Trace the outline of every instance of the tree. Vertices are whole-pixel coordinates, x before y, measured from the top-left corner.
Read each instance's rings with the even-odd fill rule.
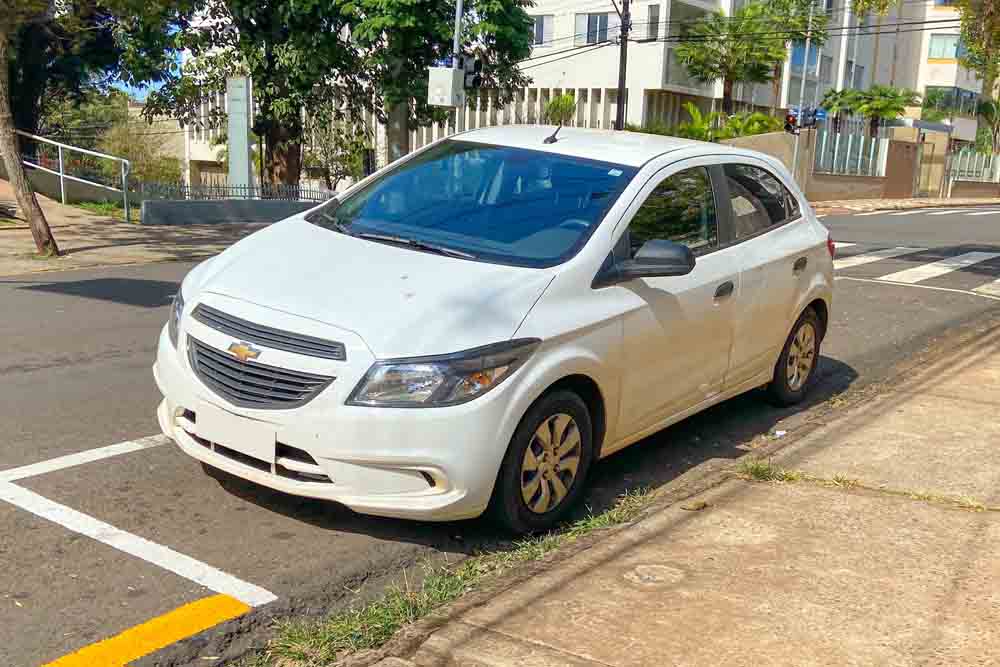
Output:
[[[444,119],[447,112],[427,105],[428,68],[435,62],[452,54],[455,6],[454,1],[426,0],[408,0],[404,2],[387,2],[383,0],[358,0],[345,6],[352,16],[352,36],[364,57],[363,68],[369,80],[374,99],[373,110],[382,122],[387,122],[390,161],[408,152],[409,128]],[[528,84],[529,80],[518,68],[518,62],[530,56],[533,36],[533,21],[524,10],[534,4],[529,0],[479,0],[464,3],[463,26],[460,45],[462,54],[473,55],[482,63],[482,88],[498,90],[497,104],[502,105],[512,101],[516,90]]]
[[[839,132],[842,126],[844,115],[851,115],[855,112],[858,101],[857,96],[857,91],[850,89],[836,90],[830,89],[825,93],[820,106],[830,114],[833,114],[833,128],[835,132]]]
[[[960,39],[965,48],[960,57],[960,63],[965,67],[975,72],[982,80],[982,98],[987,102],[995,99],[995,89],[1000,69],[1000,0],[959,0],[957,4],[960,14]],[[991,125],[990,116],[979,114],[980,125]],[[992,107],[982,107],[988,111]]]
[[[570,123],[574,117],[576,112],[576,102],[573,96],[569,94],[562,94],[550,100],[546,106],[544,113],[545,120],[549,123],[562,126]]]
[[[175,33],[182,32],[190,13],[189,0],[75,0],[69,3],[50,0],[0,0],[0,151],[20,207],[30,225],[37,250],[42,255],[58,255],[58,246],[24,174],[19,152],[33,149],[32,142],[19,142],[13,130],[17,128],[31,132],[38,129],[42,114],[42,100],[79,99],[82,91],[96,82],[103,91],[111,78],[135,85],[160,79],[163,72],[173,66],[174,51],[170,48]]]
[[[314,127],[310,133],[310,142],[304,156],[306,167],[319,169],[322,173],[325,185],[330,190],[335,190],[341,180],[347,179],[358,180],[364,176],[364,156],[366,151],[371,150],[372,132],[363,122],[347,119],[337,120],[327,117],[314,120]]]
[[[789,42],[804,43],[808,37],[810,44],[810,50],[822,47],[828,39],[827,27],[829,19],[826,13],[814,7],[810,18],[810,11],[813,0],[761,0],[761,7],[767,18],[765,31],[780,25],[783,33],[781,37],[782,47],[786,49]],[[771,112],[774,116],[778,104],[784,58],[774,64],[772,73],[773,91]],[[809,66],[809,53],[804,53],[802,66],[804,74]]]
[[[723,115],[717,112],[705,114],[692,102],[686,102],[683,107],[691,120],[678,125],[675,131],[677,136],[695,140],[712,142],[717,140],[719,132],[718,126]]]
[[[736,82],[763,83],[772,80],[775,64],[785,60],[784,40],[762,38],[759,33],[766,30],[770,17],[761,3],[752,3],[735,10],[730,17],[720,12],[713,12],[695,23],[682,35],[682,39],[675,52],[690,76],[699,82],[710,83],[721,80],[723,84],[722,109],[726,115],[733,113],[733,89]]]
[[[29,224],[38,254],[45,256],[55,256],[59,254],[59,249],[44,214],[26,177],[23,166],[11,108],[11,93],[10,80],[11,40],[21,28],[46,20],[56,7],[43,0],[0,0],[0,148],[7,177],[14,191],[19,208]]]
[[[876,137],[880,121],[885,120],[891,120],[902,116],[907,106],[913,106],[919,103],[919,96],[915,91],[876,84],[872,86],[866,91],[856,93],[855,111],[870,121],[870,136]]]
[[[133,123],[125,121],[117,124],[105,133],[98,143],[98,150],[110,154],[128,159],[130,163],[130,173],[138,182],[173,183],[181,180],[182,171],[180,161],[176,158],[163,153],[163,145],[157,136],[145,133]],[[102,165],[108,177],[115,178],[118,174],[118,163],[109,164],[106,160]]]
[[[986,130],[989,134],[989,142],[990,152],[995,153],[1000,153],[1000,103],[994,100],[984,100],[979,105],[977,109],[978,116],[985,121],[980,127],[979,131]]]
[[[263,168],[262,157],[258,148],[259,137],[251,131],[248,136],[249,141],[248,144],[249,161],[253,164],[257,174],[263,174]],[[228,165],[228,132],[224,131],[216,135],[211,144],[216,150],[216,160],[224,165]]]

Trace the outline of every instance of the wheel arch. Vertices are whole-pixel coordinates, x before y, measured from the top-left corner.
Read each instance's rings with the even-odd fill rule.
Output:
[[[585,403],[591,418],[593,431],[592,437],[595,459],[600,457],[600,452],[605,438],[607,427],[607,415],[605,398],[597,382],[588,375],[581,373],[576,373],[566,376],[549,385],[533,403],[556,391],[567,390],[576,393]]]

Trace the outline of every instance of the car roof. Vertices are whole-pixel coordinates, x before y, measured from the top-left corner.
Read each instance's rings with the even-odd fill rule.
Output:
[[[452,135],[451,139],[493,145],[513,147],[610,162],[637,167],[662,154],[677,150],[703,148],[709,153],[729,152],[721,145],[679,138],[626,131],[618,131],[565,127],[561,128],[554,143],[547,144],[543,141],[554,132],[556,126],[522,125],[506,125],[479,129]]]

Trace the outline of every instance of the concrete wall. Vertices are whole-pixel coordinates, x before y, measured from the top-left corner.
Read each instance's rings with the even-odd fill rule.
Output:
[[[230,223],[272,223],[316,206],[316,202],[305,202],[270,200],[226,200],[192,201],[148,200],[141,203],[141,223],[151,225],[219,224]]]
[[[969,181],[956,181],[952,187],[951,196],[954,198],[993,198],[1000,197],[1000,184]]]
[[[807,191],[807,197],[811,202],[837,200],[866,199],[877,199],[882,197],[886,181],[886,177],[870,176],[840,175],[815,173],[810,176]]]

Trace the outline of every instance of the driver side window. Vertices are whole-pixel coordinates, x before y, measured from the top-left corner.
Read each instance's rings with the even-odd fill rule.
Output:
[[[636,253],[646,241],[653,239],[663,239],[686,245],[697,255],[716,249],[719,244],[715,201],[709,173],[706,167],[694,167],[673,174],[658,184],[634,216],[625,235],[630,257],[634,257]]]

